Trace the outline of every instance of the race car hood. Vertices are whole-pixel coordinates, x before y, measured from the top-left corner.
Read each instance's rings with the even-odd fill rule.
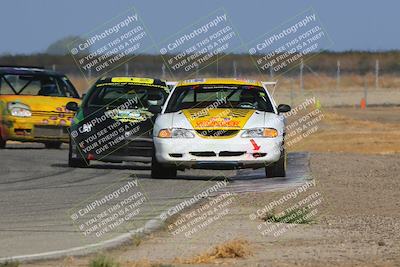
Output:
[[[231,130],[245,129],[261,127],[277,128],[280,135],[283,131],[283,120],[279,119],[279,115],[273,113],[241,109],[213,109],[205,111],[202,109],[187,109],[173,113],[166,113],[159,116],[155,124],[154,133],[156,135],[160,129],[169,128],[180,128],[200,130],[203,129],[216,130],[220,129]]]
[[[205,129],[212,129],[210,130],[221,129],[231,130],[238,129],[242,129],[254,113],[254,110],[238,109],[209,109],[209,110],[197,108],[198,109],[187,109],[182,111],[182,113],[189,122],[192,128],[196,130]]]
[[[263,127],[266,125],[270,125],[277,117],[277,115],[273,113],[269,113],[247,109],[213,109],[207,110],[198,108],[196,109],[187,109],[174,113],[163,114],[163,120],[167,127],[182,128],[199,130],[200,129],[244,129],[256,127]]]

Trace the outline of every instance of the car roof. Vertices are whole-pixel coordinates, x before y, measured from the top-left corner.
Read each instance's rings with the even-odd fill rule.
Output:
[[[33,66],[10,66],[0,65],[0,74],[5,74],[26,75],[43,75],[60,76],[64,76],[66,75],[50,70],[44,69],[43,67]]]
[[[96,83],[97,84],[108,84],[113,83],[118,84],[125,83],[147,85],[152,86],[162,86],[167,87],[166,83],[164,80],[151,78],[139,77],[118,76],[114,77],[103,77],[99,79]]]
[[[261,87],[263,86],[261,81],[245,79],[235,78],[202,78],[200,79],[196,79],[186,80],[178,82],[177,86],[202,85],[200,84],[224,84],[243,85],[259,86]]]

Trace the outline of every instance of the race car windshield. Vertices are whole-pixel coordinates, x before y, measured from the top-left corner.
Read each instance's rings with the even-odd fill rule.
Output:
[[[268,96],[263,88],[255,86],[239,85],[195,85],[193,86],[184,86],[176,88],[166,108],[166,113],[175,112],[186,109],[201,108],[206,108],[211,106],[214,108],[226,108],[249,109],[257,110],[267,112],[274,112],[273,106]]]
[[[151,105],[162,105],[166,98],[167,94],[163,88],[158,87],[138,85],[130,86],[123,85],[105,86],[100,85],[102,84],[98,84],[90,91],[92,92],[88,99],[87,104],[88,107],[102,107],[106,106],[111,107],[116,107],[129,103],[131,108],[147,108]]]
[[[25,75],[9,74],[5,74],[0,76],[0,95],[20,95],[41,96],[64,97],[68,97],[79,98],[79,96],[72,84],[66,77],[57,76],[41,75]]]

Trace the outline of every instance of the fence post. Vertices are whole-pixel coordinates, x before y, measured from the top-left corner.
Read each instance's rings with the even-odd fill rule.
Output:
[[[364,96],[361,106],[362,110],[363,109],[367,107],[367,103],[368,89],[368,83],[367,78],[368,77],[364,76]]]
[[[166,67],[164,63],[163,63],[161,67],[162,74],[162,78],[165,79],[166,73]]]
[[[274,75],[272,66],[269,67],[270,73],[270,79],[272,82]]]
[[[125,76],[126,76],[130,75],[128,74],[129,72],[129,67],[128,63],[125,63]]]
[[[337,60],[337,65],[336,80],[336,91],[338,91],[340,86],[340,60]]]
[[[233,77],[237,77],[237,65],[236,61],[233,61]]]
[[[379,86],[379,61],[380,60],[376,59],[375,66],[375,89],[378,90]]]

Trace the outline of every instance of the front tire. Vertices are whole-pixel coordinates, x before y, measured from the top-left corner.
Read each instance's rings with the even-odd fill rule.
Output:
[[[82,168],[86,167],[89,165],[89,161],[88,164],[84,159],[80,158],[72,158],[72,146],[70,142],[69,147],[68,161],[68,165],[69,167]]]
[[[266,176],[267,178],[278,177],[285,177],[286,175],[286,169],[287,159],[287,155],[285,150],[282,150],[280,159],[276,162],[272,163],[265,167]]]
[[[47,149],[60,149],[60,148],[62,144],[62,142],[48,142],[44,143],[44,144]]]
[[[2,138],[1,133],[0,136],[0,149],[4,149],[6,146],[6,140]]]
[[[154,152],[152,157],[151,172],[151,177],[154,178],[176,178],[177,174],[177,168],[176,168],[172,166],[166,166],[159,163],[156,158],[154,154]]]

